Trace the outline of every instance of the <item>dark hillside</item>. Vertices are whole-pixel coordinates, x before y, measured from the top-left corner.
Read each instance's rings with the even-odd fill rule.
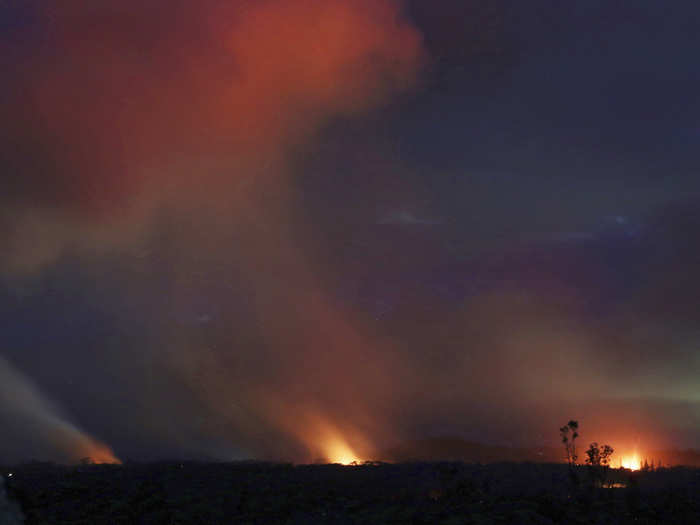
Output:
[[[465,524],[505,523],[522,524],[584,523],[637,524],[700,524],[700,469],[680,468],[635,473],[623,470],[612,471],[609,480],[616,488],[598,488],[589,483],[586,469],[580,469],[580,485],[572,485],[565,465],[554,464],[514,463],[475,464],[445,463],[366,464],[361,466],[268,464],[251,462],[230,464],[188,463],[130,464],[122,466],[97,466],[65,467],[48,464],[26,464],[4,472],[12,494],[22,505],[29,525],[48,524],[276,524],[358,524],[362,523]]]

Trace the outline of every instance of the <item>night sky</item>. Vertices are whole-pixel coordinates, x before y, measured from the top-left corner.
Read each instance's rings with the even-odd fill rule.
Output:
[[[700,446],[700,89],[700,5],[695,1],[337,0],[103,0],[4,0],[0,7],[0,461],[158,458],[326,460],[369,459],[398,444],[439,436],[510,446],[557,446],[560,424],[578,418],[584,439],[609,442],[620,451]]]

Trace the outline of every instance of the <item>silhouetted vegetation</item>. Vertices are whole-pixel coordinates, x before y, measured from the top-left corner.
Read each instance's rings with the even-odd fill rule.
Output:
[[[250,462],[223,464],[176,462],[148,464],[58,466],[39,462],[12,468],[13,476],[6,479],[11,493],[24,509],[28,525],[51,524],[208,524],[500,524],[700,524],[700,470],[688,468],[658,469],[653,472],[633,472],[623,469],[610,469],[610,488],[592,486],[575,491],[567,481],[569,465],[536,463],[496,463],[485,465],[450,462],[389,464],[373,463],[356,466],[271,464]],[[0,468],[0,474],[6,476],[9,471]]]
[[[601,446],[599,446],[597,442],[592,442],[586,452],[586,462],[589,468],[590,477],[592,481],[604,485],[607,479],[610,463],[610,459],[615,450],[611,446],[606,444]]]
[[[578,422],[574,420],[570,420],[568,423],[560,428],[560,435],[565,448],[567,463],[571,466],[575,466],[578,458],[576,450],[576,438],[579,436],[578,431]]]
[[[431,438],[404,442],[398,446],[383,451],[378,455],[390,462],[399,463],[406,462],[457,461],[469,463],[474,462],[488,463],[501,462],[521,462],[554,463],[565,461],[560,445],[555,446],[548,446],[544,444],[534,447],[517,447],[478,443],[451,436],[442,436]],[[648,460],[654,462],[655,466],[664,466],[680,465],[700,467],[700,451],[686,450],[650,450],[647,454]],[[616,458],[611,458],[610,467],[620,466]]]
[[[567,462],[569,469],[569,476],[571,481],[574,485],[578,485],[579,479],[576,467],[578,457],[576,449],[576,440],[579,435],[578,432],[578,422],[574,420],[570,420],[567,424],[559,428],[561,440],[565,448]]]

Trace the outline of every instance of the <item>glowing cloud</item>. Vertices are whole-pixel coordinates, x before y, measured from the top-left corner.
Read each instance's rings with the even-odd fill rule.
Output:
[[[248,200],[261,178],[281,179],[286,148],[310,138],[331,117],[367,110],[396,92],[413,86],[424,58],[419,34],[402,16],[394,0],[313,0],[305,2],[266,0],[258,2],[208,0],[201,2],[149,2],[72,0],[48,7],[36,2],[38,31],[46,36],[19,53],[3,50],[14,78],[2,103],[9,116],[0,125],[7,151],[0,151],[6,161],[10,192],[0,224],[10,235],[11,252],[3,255],[6,267],[18,271],[49,262],[70,247],[90,254],[95,237],[103,245],[142,235],[150,229],[153,218],[163,207],[184,207],[211,200],[237,207]]]
[[[290,149],[310,140],[331,118],[367,111],[396,93],[414,86],[425,58],[421,38],[394,0],[263,0],[258,2],[214,0],[195,2],[157,0],[153,2],[71,0],[48,6],[36,1],[36,33],[44,35],[18,54],[4,53],[12,71],[13,86],[3,87],[8,118],[0,124],[0,136],[9,138],[0,158],[8,158],[11,193],[2,207],[0,229],[8,234],[10,249],[0,256],[0,270],[15,275],[43,268],[67,253],[96,262],[123,253],[138,254],[146,250],[164,222],[182,222],[172,240],[174,250],[166,263],[172,274],[173,305],[187,295],[189,276],[205,267],[194,254],[215,254],[228,265],[233,252],[238,254],[240,269],[256,286],[253,308],[261,323],[267,323],[267,342],[281,364],[294,357],[284,349],[293,345],[324,374],[341,362],[350,362],[351,352],[366,351],[364,342],[324,298],[313,272],[286,225],[294,212],[285,158]],[[201,353],[178,341],[165,361],[194,385],[193,392],[234,424],[243,444],[260,453],[258,425],[267,425],[311,449],[333,448],[318,453],[350,458],[349,446],[339,440],[340,430],[319,437],[286,422],[278,412],[266,408],[258,393],[233,387],[229,378],[218,378],[220,354],[212,363],[201,365]],[[311,372],[267,380],[268,396],[282,399],[287,385],[303,400],[314,396],[300,392],[308,382],[328,383],[334,380]],[[250,410],[238,419],[221,399],[236,399]],[[197,367],[206,367],[208,389],[193,377]],[[327,418],[331,410],[322,406],[319,417]],[[340,408],[349,405],[344,399],[336,399]],[[362,382],[380,383],[374,375]],[[276,363],[271,377],[284,367]],[[355,380],[349,377],[343,382],[352,387]],[[94,454],[99,447],[83,446]]]

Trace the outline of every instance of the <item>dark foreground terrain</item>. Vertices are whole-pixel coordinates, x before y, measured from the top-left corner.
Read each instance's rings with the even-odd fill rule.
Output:
[[[128,464],[123,466],[93,465],[70,467],[36,463],[1,469],[11,498],[19,502],[29,524],[59,523],[64,524],[306,524],[403,523],[426,524],[590,524],[700,524],[700,469],[673,468],[647,472],[611,471],[607,484],[614,482],[615,488],[603,488],[589,481],[586,469],[580,468],[578,485],[572,481],[565,465],[524,463],[471,464],[453,463],[366,464],[361,466],[317,465],[299,466],[255,463],[187,463]]]

